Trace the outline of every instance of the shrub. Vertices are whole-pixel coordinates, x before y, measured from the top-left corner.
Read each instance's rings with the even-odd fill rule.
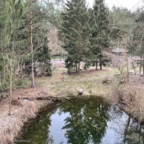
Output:
[[[15,88],[21,88],[27,86],[29,83],[29,79],[27,78],[20,78],[16,80],[15,79],[13,86]]]
[[[0,92],[7,91],[9,88],[9,77],[7,75],[7,77],[1,80],[0,87]]]

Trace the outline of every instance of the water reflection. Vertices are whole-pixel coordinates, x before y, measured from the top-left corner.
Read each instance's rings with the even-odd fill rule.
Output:
[[[139,125],[136,121],[131,118],[125,113],[119,110],[118,107],[111,106],[105,103],[102,99],[98,98],[91,98],[89,99],[82,99],[71,102],[64,103],[59,106],[52,105],[48,108],[49,110],[40,115],[38,119],[25,128],[24,136],[20,139],[26,139],[31,141],[31,144],[144,144],[144,131],[143,126]]]
[[[75,104],[65,105],[60,107],[60,110],[64,112],[69,112],[69,116],[65,119],[65,124],[62,129],[65,129],[66,133],[65,136],[67,139],[67,143],[83,144],[94,143],[100,143],[103,136],[104,136],[106,129],[108,117],[108,115],[107,111],[109,110],[110,106],[101,102],[103,101],[99,99],[93,99],[93,101],[91,100],[84,100],[86,101],[80,100],[75,102]]]

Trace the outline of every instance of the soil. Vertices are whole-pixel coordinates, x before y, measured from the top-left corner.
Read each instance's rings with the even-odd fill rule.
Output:
[[[113,94],[113,88],[117,85],[113,79],[114,75],[118,74],[117,70],[109,68],[106,68],[103,70],[96,71],[95,68],[86,71],[82,71],[78,74],[67,75],[66,70],[62,62],[58,62],[57,68],[53,72],[53,77],[48,77],[36,78],[36,88],[26,88],[15,90],[13,92],[13,97],[12,104],[11,115],[8,115],[9,105],[9,100],[10,99],[6,98],[0,101],[0,144],[9,144],[13,143],[15,138],[19,135],[24,124],[31,118],[35,118],[37,114],[40,110],[48,105],[48,104],[53,102],[51,98],[67,98],[71,96],[78,97],[78,90],[81,89],[83,90],[83,96],[100,96],[105,98],[113,103],[118,104],[118,94]],[[136,113],[138,113],[139,108],[135,109],[135,110],[131,108],[131,104],[127,102],[125,107],[128,112],[130,108]],[[143,108],[144,97],[143,100],[139,100],[139,107]],[[139,86],[137,91],[141,91],[142,96],[143,94],[143,87]],[[126,100],[128,94],[126,85],[125,87],[126,91],[124,96]],[[131,80],[134,85],[136,80],[132,76]],[[138,114],[143,116],[144,119],[144,114],[143,110]],[[40,97],[47,100],[35,100]],[[143,84],[143,78],[140,77],[141,84]],[[104,81],[110,81],[110,83],[104,83]],[[139,98],[138,93],[135,98]],[[131,89],[134,90],[133,85]]]
[[[18,98],[23,98],[27,97],[34,98],[42,96],[40,97],[46,97],[53,96],[48,92],[46,91],[44,87],[40,87],[40,86],[33,89],[32,88],[28,88],[16,90],[13,93],[12,107],[11,111],[11,115],[8,115],[9,105],[9,99],[7,98],[3,99],[0,103],[0,144],[8,144],[12,143],[15,137],[19,135],[18,134],[23,126],[25,122],[27,122],[28,119],[33,118],[37,115],[36,114],[41,107],[51,102],[49,101],[34,101],[22,100],[18,100]]]

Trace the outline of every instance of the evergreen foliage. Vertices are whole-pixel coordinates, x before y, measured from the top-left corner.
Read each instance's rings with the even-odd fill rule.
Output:
[[[144,13],[143,10],[135,20],[135,22],[136,24],[132,34],[131,39],[128,46],[129,53],[133,56],[137,56],[138,58],[135,60],[139,66],[140,70],[140,75],[142,72],[144,77],[144,22],[143,24],[144,20]]]
[[[59,7],[58,3],[64,0],[57,0],[57,3],[35,0],[34,0],[32,5],[33,17],[33,52],[30,52],[29,21],[30,21],[29,12],[29,0],[24,1],[22,0],[1,0],[0,11],[0,70],[0,85],[4,84],[4,88],[10,77],[10,62],[12,73],[14,78],[22,78],[26,76],[29,77],[32,70],[31,67],[31,58],[34,57],[35,67],[35,72],[38,66],[43,75],[51,75],[51,66],[50,62],[51,58],[49,49],[48,44],[47,36],[50,28],[55,27],[60,28],[60,39],[63,40],[63,49],[67,52],[66,65],[68,72],[79,72],[80,68],[80,63],[83,62],[85,63],[85,68],[92,66],[102,69],[102,66],[106,66],[110,60],[105,52],[109,47],[111,43],[112,48],[113,47],[118,44],[118,41],[123,41],[126,37],[132,33],[131,42],[129,46],[129,52],[133,55],[139,56],[141,58],[140,65],[144,67],[143,64],[144,55],[143,46],[143,13],[140,14],[139,18],[137,18],[135,23],[135,27],[132,32],[133,25],[129,21],[129,17],[132,13],[126,9],[120,8],[114,8],[110,12],[105,5],[103,0],[95,0],[93,8],[86,7],[86,0],[70,0],[66,2],[66,8]],[[122,20],[122,15],[126,21],[121,22]]]
[[[78,0],[71,0],[73,1],[68,1],[66,5],[66,9],[64,13],[62,15],[63,22],[61,31],[64,35],[65,40],[63,48],[67,51],[68,55],[66,61],[65,60],[67,69],[68,67],[68,72],[71,72],[74,68],[74,71],[79,72],[80,65],[80,61],[81,63],[82,59],[85,59],[86,55],[89,50],[88,48],[89,42],[89,23],[87,9],[85,5],[85,0],[81,0],[77,1]]]
[[[93,55],[92,62],[94,63],[92,64],[96,66],[96,69],[98,69],[98,63],[99,65],[101,70],[103,65],[106,65],[106,61],[107,62],[109,61],[103,53],[104,50],[109,47],[109,38],[108,40],[109,32],[109,26],[108,13],[108,9],[105,7],[104,2],[103,0],[95,0],[95,1],[92,14],[92,18],[91,18],[93,22],[90,23],[91,27],[92,27],[93,24],[93,28],[91,32],[91,37],[90,41],[91,47],[90,49]]]
[[[52,75],[51,66],[50,59],[51,61],[50,55],[50,51],[48,47],[48,41],[46,36],[43,40],[42,46],[37,49],[35,54],[35,58],[34,56],[36,62],[39,62],[39,70],[40,68],[42,72],[42,76],[43,75],[51,76]]]
[[[33,1],[32,10],[33,8],[33,30],[34,52],[30,54],[30,50],[29,43],[30,45],[29,28],[29,0],[25,1],[21,0],[1,0],[0,11],[0,61],[0,91],[4,91],[9,89],[10,74],[12,74],[13,80],[13,81],[10,86],[17,84],[16,80],[17,81],[22,80],[26,75],[28,78],[31,71],[30,63],[31,65],[31,56],[34,55],[34,59],[36,63],[39,63],[39,69],[41,70],[41,74],[44,75],[51,75],[50,52],[48,46],[47,35],[49,28],[49,24],[53,22],[51,25],[57,24],[53,17],[53,21],[49,20],[48,17],[48,2],[47,4],[41,3],[38,1]]]
[[[120,44],[119,43],[118,41],[122,41],[124,36],[126,35],[127,38],[127,35],[131,35],[132,30],[134,27],[135,23],[131,13],[128,9],[124,8],[119,8],[113,7],[112,10],[109,15],[111,16],[109,16],[110,22],[110,36],[111,42],[112,40],[114,44],[118,44],[116,43]]]
[[[34,3],[33,5],[33,9],[36,10],[33,13],[33,42],[34,52],[32,53],[30,53],[29,43],[29,21],[28,6],[27,9],[26,8],[25,13],[22,18],[20,26],[15,30],[15,38],[17,42],[16,43],[18,51],[17,50],[20,60],[20,62],[21,66],[25,65],[24,69],[20,69],[23,70],[19,73],[23,74],[30,75],[31,71],[31,55],[35,56],[34,57],[34,62],[38,63],[39,67],[41,64],[41,63],[45,63],[45,68],[47,72],[46,76],[47,75],[51,75],[50,55],[50,53],[48,47],[48,43],[46,43],[46,38],[47,32],[48,30],[46,25],[47,21],[45,20],[46,16],[46,15],[41,9],[41,5],[38,3]],[[42,67],[38,68],[41,69],[41,68]],[[41,70],[42,71],[45,69]],[[34,13],[35,12],[36,11],[36,13]],[[45,73],[44,71],[43,73]]]

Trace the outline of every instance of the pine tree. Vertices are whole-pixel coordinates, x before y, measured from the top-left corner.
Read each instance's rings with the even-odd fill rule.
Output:
[[[38,48],[35,53],[35,58],[34,56],[35,61],[39,62],[39,67],[41,70],[43,75],[51,76],[52,75],[51,66],[50,59],[51,61],[50,52],[50,51],[48,47],[48,41],[46,36],[42,41],[43,41],[41,47]]]
[[[62,15],[63,22],[62,25],[61,33],[63,33],[65,38],[64,44],[63,48],[67,51],[68,55],[66,61],[66,66],[68,70],[68,72],[72,72],[72,68],[75,68],[75,72],[79,72],[80,64],[81,60],[85,58],[86,55],[89,50],[88,48],[89,42],[89,32],[88,27],[89,25],[88,20],[87,9],[85,5],[85,0],[78,0],[80,1],[74,0],[70,0],[72,1],[68,1],[66,5],[66,10]]]
[[[45,10],[41,11],[42,7],[44,9],[40,4],[38,1],[37,3],[33,3],[33,11],[34,9],[33,16],[33,53],[30,53],[29,46],[30,37],[29,36],[29,15],[28,10],[29,8],[27,7],[23,16],[21,20],[20,26],[15,30],[15,34],[16,46],[15,45],[16,52],[18,56],[17,58],[19,59],[19,67],[25,67],[20,71],[22,78],[24,73],[27,77],[28,76],[31,74],[32,67],[31,69],[31,55],[33,55],[34,66],[34,70],[36,69],[35,66],[35,62],[39,63],[40,68],[45,75],[51,75],[50,53],[47,43],[48,43],[46,36],[48,31],[47,24],[47,19],[46,15]],[[36,10],[36,14],[35,12]]]
[[[104,56],[103,51],[106,47],[107,49],[109,44],[108,38],[109,30],[108,11],[104,4],[104,1],[102,0],[95,0],[95,3],[93,8],[93,12],[92,12],[90,24],[92,28],[91,34],[90,45],[91,51],[93,55],[92,60],[93,63],[96,67],[96,71],[98,68],[98,63],[100,67],[101,70],[102,68],[102,66],[105,65],[108,60],[106,60],[106,56]]]
[[[2,19],[1,26],[1,37],[0,41],[1,41],[0,49],[2,53],[1,57],[3,61],[3,66],[4,74],[3,72],[4,78],[2,78],[4,81],[9,83],[9,111],[8,113],[10,116],[11,112],[11,104],[12,98],[13,92],[12,94],[13,84],[13,78],[14,58],[13,53],[14,55],[14,41],[12,45],[11,45],[10,41],[14,39],[13,38],[12,35],[15,28],[18,24],[20,19],[23,12],[24,5],[22,0],[10,0],[4,1],[2,0],[1,2],[3,6],[2,9],[0,9],[2,13],[1,14],[3,15],[0,15],[0,22]],[[0,86],[4,85],[1,82]],[[7,70],[6,72],[6,68],[7,66]],[[7,72],[7,76],[6,78],[6,74]],[[7,62],[6,60],[7,58]],[[8,90],[7,88],[6,90]]]
[[[139,14],[138,18],[135,19],[135,29],[134,27],[132,35],[131,40],[128,47],[129,51],[130,54],[134,56],[138,56],[140,58],[137,62],[138,65],[139,63],[139,71],[141,75],[142,73],[144,77],[144,13],[143,11]]]

